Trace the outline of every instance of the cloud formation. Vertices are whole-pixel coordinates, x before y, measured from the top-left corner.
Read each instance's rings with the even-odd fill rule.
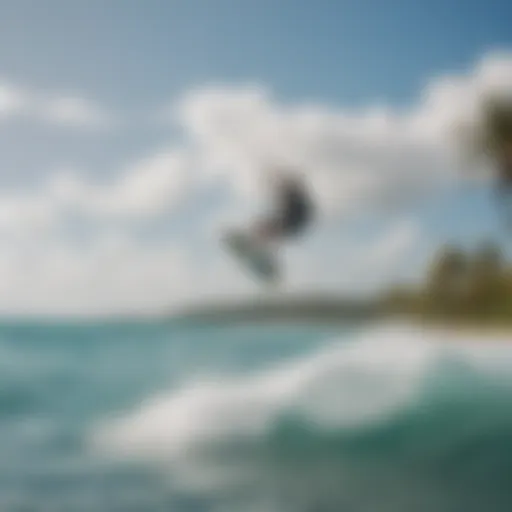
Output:
[[[111,180],[85,178],[81,172],[57,170],[51,179],[32,190],[0,190],[0,240],[3,245],[0,272],[5,278],[0,297],[0,308],[6,311],[122,310],[177,301],[191,293],[245,288],[244,279],[228,262],[219,263],[218,249],[211,239],[211,226],[239,204],[248,212],[260,201],[270,176],[263,171],[274,165],[288,166],[306,177],[324,220],[355,219],[362,212],[379,217],[390,212],[408,217],[408,205],[430,197],[462,177],[454,164],[450,138],[456,120],[476,114],[482,93],[492,90],[507,91],[512,90],[512,55],[490,55],[465,74],[435,78],[425,87],[417,103],[402,109],[380,106],[356,109],[325,105],[280,102],[267,88],[258,86],[195,89],[173,103],[173,122],[181,131],[179,140],[120,168]],[[339,282],[339,287],[370,286],[396,275],[398,264],[418,246],[422,227],[415,222],[390,223],[388,231],[339,249],[336,264],[342,261],[352,282]],[[52,123],[77,126],[99,126],[109,117],[103,109],[84,99],[42,96],[5,85],[0,87],[0,119],[24,113]],[[190,258],[188,233],[184,233],[170,245],[148,245],[131,227],[160,221],[185,203],[199,213],[202,234],[208,234],[210,245],[200,259]],[[324,265],[325,249],[305,245],[290,264],[291,278],[313,287],[329,277],[328,265]],[[97,232],[88,238],[86,250],[78,249],[61,228],[78,218],[92,226]],[[199,202],[200,192],[221,189],[223,200],[214,212]],[[123,225],[118,234],[124,241],[113,260],[111,245],[102,237],[118,223]]]
[[[0,119],[7,117],[13,114],[22,110],[25,105],[26,101],[24,93],[17,89],[9,85],[0,83]]]
[[[96,183],[87,181],[77,172],[64,171],[55,175],[52,181],[48,184],[46,196],[56,208],[61,208],[98,221],[123,220],[154,219],[173,208],[184,197],[190,182],[190,159],[186,153],[178,150],[160,152],[129,165],[119,173],[115,179],[105,183]]]
[[[105,110],[91,101],[77,96],[67,96],[48,99],[40,103],[40,114],[47,122],[59,125],[74,127],[93,128],[105,128],[113,121]]]
[[[25,116],[35,120],[57,126],[86,129],[103,129],[113,124],[113,117],[107,110],[95,102],[78,94],[49,94],[17,86],[5,81],[0,80],[0,120],[18,115]]]
[[[464,75],[435,78],[427,84],[417,104],[401,110],[377,106],[357,110],[332,107],[328,105],[280,104],[267,89],[259,87],[209,89],[190,92],[175,108],[181,125],[201,159],[206,180],[222,177],[227,181],[236,195],[254,192],[254,185],[262,178],[261,170],[269,165],[288,166],[306,174],[324,212],[332,214],[346,213],[353,210],[394,208],[434,193],[459,178],[454,164],[452,143],[455,123],[476,115],[483,94],[493,91],[506,92],[512,89],[512,55],[490,55],[480,61],[474,69]]]

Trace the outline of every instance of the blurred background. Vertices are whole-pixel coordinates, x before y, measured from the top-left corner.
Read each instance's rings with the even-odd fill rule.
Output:
[[[512,432],[512,270],[508,195],[512,178],[512,64],[511,5],[503,0],[355,1],[119,0],[0,0],[0,511],[304,511],[390,512],[512,510]],[[315,220],[300,239],[284,244],[278,260],[284,274],[283,287],[270,291],[228,253],[219,240],[227,228],[247,226],[265,210],[273,189],[272,169],[283,167],[301,173],[315,208]]]

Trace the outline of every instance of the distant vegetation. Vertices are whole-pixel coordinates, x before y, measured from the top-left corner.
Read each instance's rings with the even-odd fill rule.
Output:
[[[254,301],[244,301],[233,303],[219,303],[196,307],[192,311],[183,312],[179,317],[184,320],[205,321],[209,322],[218,320],[222,322],[273,321],[291,321],[296,322],[305,321],[340,322],[365,320],[384,314],[379,302],[375,300],[357,300],[353,298],[317,296],[303,296],[301,297],[291,297],[274,300],[268,297]]]
[[[454,246],[444,248],[433,261],[422,285],[416,289],[404,288],[396,288],[384,298],[383,303],[387,312],[412,314],[430,320],[484,324],[512,323],[512,264],[505,259],[498,245],[488,243],[469,253]]]
[[[415,287],[399,286],[390,289],[378,297],[362,299],[346,296],[311,296],[274,298],[262,296],[258,299],[225,303],[219,302],[195,307],[178,315],[183,320],[232,322],[263,321],[304,321],[339,322],[372,320],[392,316],[407,316],[431,323],[468,324],[492,327],[507,324],[512,326],[512,262],[508,262],[497,245],[486,243],[470,253],[454,246],[445,246],[432,261],[421,284]]]

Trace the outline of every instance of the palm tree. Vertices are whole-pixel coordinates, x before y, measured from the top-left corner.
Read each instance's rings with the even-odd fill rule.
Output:
[[[468,264],[466,256],[462,251],[455,247],[446,247],[436,260],[432,264],[427,281],[427,309],[433,312],[441,315],[455,313],[461,309],[467,284],[467,278]]]
[[[459,124],[456,129],[457,137],[462,154],[469,157],[468,168],[473,168],[473,163],[482,163],[486,171],[491,171],[495,174],[499,204],[507,223],[512,225],[512,204],[508,199],[508,193],[512,192],[512,94],[488,94],[480,102],[478,115],[471,123]]]
[[[472,259],[470,267],[470,274],[468,296],[468,306],[471,313],[483,316],[493,315],[502,308],[503,304],[507,303],[507,297],[509,294],[506,276],[506,268],[500,249],[497,245],[490,243],[485,243],[476,251]]]
[[[512,142],[512,95],[489,94],[482,98],[477,115],[471,122],[459,123],[456,128],[456,132],[460,147],[464,153],[477,157],[487,157],[498,163],[502,162],[506,156],[510,155],[510,149]]]

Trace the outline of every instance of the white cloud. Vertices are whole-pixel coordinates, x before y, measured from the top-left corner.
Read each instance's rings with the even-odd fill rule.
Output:
[[[58,97],[60,98],[50,99],[41,102],[41,114],[43,118],[50,123],[67,126],[90,128],[97,128],[109,126],[110,118],[104,110],[94,103],[84,98],[78,97]]]
[[[483,97],[490,94],[496,94],[510,97],[512,93],[512,52],[502,52],[488,55],[478,61],[475,67],[464,74],[439,77],[431,81],[425,89],[421,102],[411,115],[411,124],[425,137],[429,137],[441,143],[447,140],[453,140],[453,126],[463,121],[472,124],[478,122]]]
[[[271,163],[292,165],[305,174],[323,214],[331,222],[363,212],[382,217],[382,213],[400,209],[450,185],[456,176],[447,138],[457,118],[474,111],[485,89],[509,90],[512,86],[512,56],[489,56],[464,75],[437,78],[428,84],[418,103],[402,110],[380,107],[353,110],[326,105],[282,104],[262,87],[196,90],[177,102],[174,110],[182,128],[182,145],[176,143],[119,170],[111,181],[91,181],[78,172],[58,172],[46,183],[29,193],[0,193],[0,274],[4,283],[0,292],[0,308],[13,311],[100,311],[154,307],[201,293],[210,294],[222,289],[226,293],[252,289],[249,279],[212,243],[210,230],[231,217],[253,213],[268,178],[262,171]],[[370,289],[394,278],[404,269],[422,240],[421,227],[413,222],[399,222],[379,235],[360,239],[323,239],[324,245],[304,245],[289,257],[288,273],[296,288],[329,286]],[[186,235],[169,245],[149,245],[129,230],[131,225],[159,220],[200,189],[207,190],[214,185],[223,187],[224,203],[206,214],[202,235],[208,234],[204,252],[197,254],[186,245]],[[0,89],[0,113],[22,111],[45,116],[52,121],[89,127],[106,118],[85,100],[37,100],[35,95]],[[80,216],[97,229],[82,249],[64,237],[58,228],[74,216]],[[123,237],[104,239],[101,233],[122,221]]]
[[[0,118],[12,115],[15,113],[22,111],[26,103],[25,94],[20,90],[16,88],[9,85],[0,83]]]
[[[53,125],[78,128],[104,128],[112,124],[113,119],[106,109],[95,102],[80,95],[59,95],[43,93],[39,91],[20,87],[0,80],[0,118],[10,116],[21,115]]]
[[[428,193],[449,175],[441,149],[414,127],[412,116],[401,116],[371,109],[356,115],[319,106],[281,106],[264,90],[244,89],[199,92],[185,99],[180,110],[185,133],[189,134],[202,159],[206,180],[220,176],[229,181],[235,194],[254,194],[260,175],[261,168],[273,163],[290,165],[305,173],[325,213],[340,213],[362,207],[387,207],[401,200],[417,198],[419,194]]]
[[[25,238],[16,240],[0,238],[0,277],[2,284],[0,291],[0,315],[9,314],[94,316],[124,314],[162,314],[170,312],[198,299],[229,297],[236,293],[247,293],[254,289],[246,281],[237,279],[235,265],[231,266],[225,258],[220,258],[214,254],[204,263],[197,253],[175,240],[141,243],[134,234],[105,230],[90,239],[74,241],[52,236],[44,238]]]
[[[364,250],[373,261],[374,266],[379,266],[380,273],[390,274],[397,265],[402,264],[406,258],[418,243],[421,238],[421,229],[415,222],[408,220],[402,220],[391,227],[386,231],[377,239],[376,243],[365,248]]]
[[[191,159],[185,151],[169,150],[160,152],[139,161],[120,172],[117,178],[107,183],[93,183],[86,181],[77,173],[67,171],[56,174],[47,188],[47,194],[58,204],[86,216],[99,220],[131,220],[155,218],[173,209],[184,196],[190,184],[191,176]]]
[[[129,229],[134,222],[141,221],[148,223],[172,211],[185,199],[187,191],[191,185],[191,158],[186,152],[178,150],[166,150],[142,159],[122,169],[114,178],[107,182],[93,181],[87,179],[80,171],[67,169],[58,171],[44,184],[31,190],[7,189],[0,190],[0,239],[8,240],[12,243],[29,239],[50,237],[70,227],[70,222],[80,220],[92,224],[100,233],[109,223],[122,224],[122,229]]]
[[[250,197],[255,194],[255,186],[261,178],[261,169],[273,163],[289,165],[306,174],[324,212],[330,214],[345,214],[362,208],[379,210],[398,207],[434,193],[458,177],[453,158],[453,127],[456,122],[474,114],[484,93],[492,91],[512,92],[512,55],[500,54],[487,56],[472,70],[465,75],[434,78],[427,86],[418,104],[407,109],[395,110],[383,106],[354,110],[335,108],[328,105],[280,104],[267,89],[253,86],[245,88],[217,88],[190,92],[174,109],[186,134],[202,159],[205,181],[220,177],[227,180],[235,194]]]
[[[52,203],[47,198],[40,196],[22,195],[16,196],[8,195],[0,196],[0,234],[35,236],[39,233],[47,232],[54,224],[57,220],[57,211]]]
[[[91,242],[78,245],[55,240],[50,244],[44,241],[25,241],[17,245],[3,244],[0,259],[0,274],[2,278],[2,288],[0,292],[0,312],[43,314],[69,314],[80,315],[103,314],[136,311],[162,311],[167,306],[171,307],[174,297],[184,298],[190,288],[190,270],[182,250],[170,244],[156,247],[143,247],[134,240],[118,235],[113,237],[104,235]]]
[[[291,292],[314,290],[322,290],[330,293],[363,294],[371,293],[396,282],[399,278],[415,276],[419,270],[418,264],[423,262],[426,245],[421,226],[417,221],[410,219],[393,220],[381,231],[364,235],[341,233],[336,241],[332,240],[332,231],[323,232],[315,243],[295,248],[293,255],[285,260],[288,277],[291,279]]]

